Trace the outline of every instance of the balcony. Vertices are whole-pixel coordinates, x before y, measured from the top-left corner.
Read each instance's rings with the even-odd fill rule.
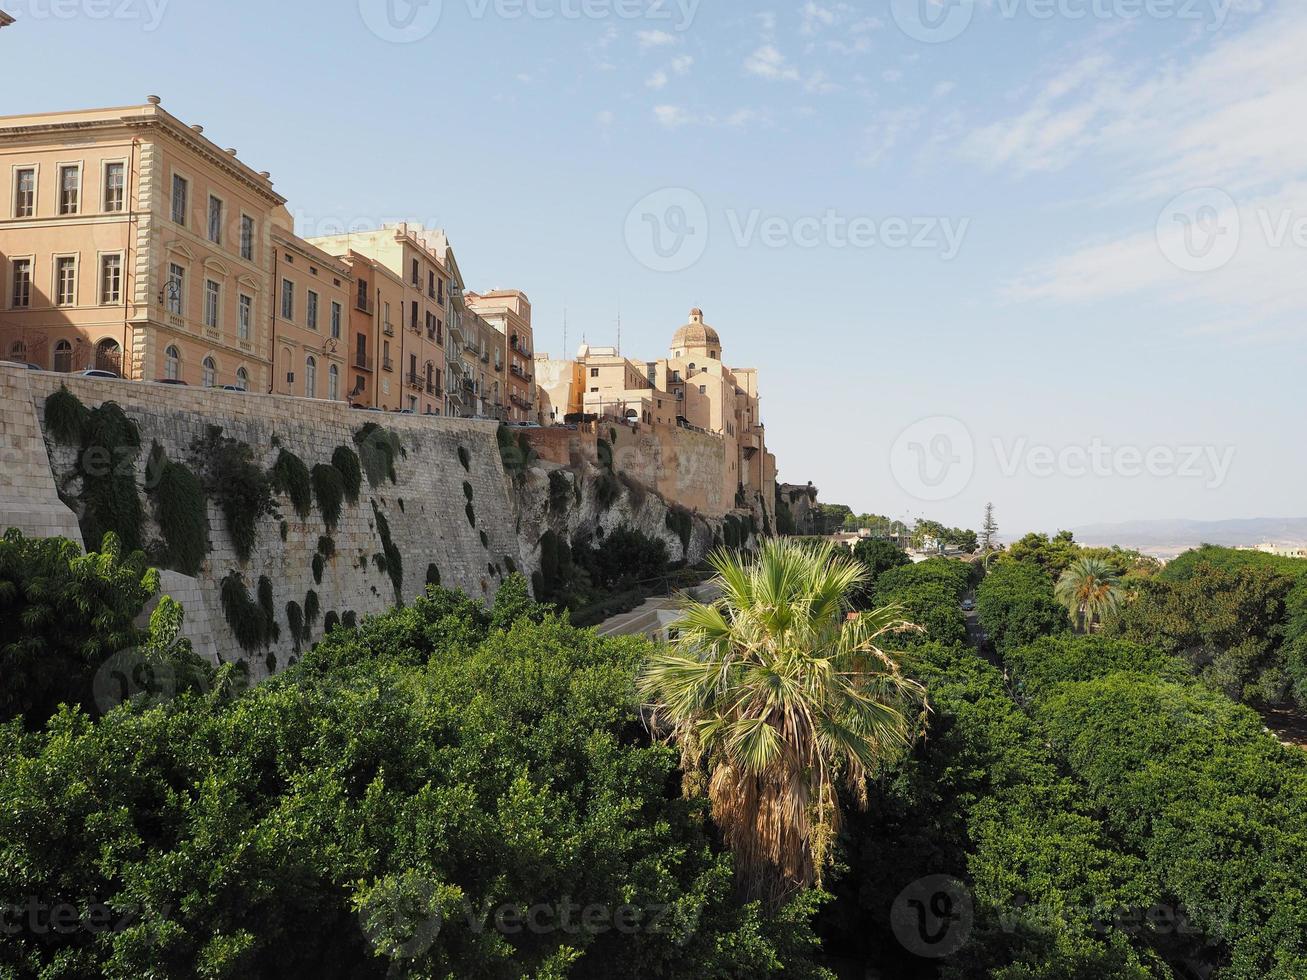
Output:
[[[394,337],[395,331],[393,324],[388,322],[383,325],[382,332],[387,337]]]
[[[516,341],[511,344],[511,349],[525,359],[530,360],[534,357],[533,353],[523,345]]]
[[[409,372],[406,379],[408,387],[417,391],[422,391],[425,387],[425,380],[418,374],[413,372]]]
[[[360,298],[356,300],[355,309],[367,315],[372,315],[374,311],[372,305],[367,298]]]
[[[522,368],[515,364],[510,367],[510,373],[522,380],[527,380],[526,374]]]
[[[393,364],[393,360],[389,357],[384,357],[382,363],[382,367],[385,372],[393,372],[394,367]]]
[[[370,372],[374,371],[375,367],[375,362],[373,358],[364,352],[356,351],[353,358],[353,364],[354,368]]]

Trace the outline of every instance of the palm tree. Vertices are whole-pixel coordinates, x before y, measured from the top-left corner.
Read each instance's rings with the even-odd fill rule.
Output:
[[[1078,631],[1087,633],[1119,609],[1123,594],[1119,585],[1120,575],[1115,567],[1100,558],[1081,558],[1073,562],[1061,576],[1055,587],[1055,596],[1068,610]]]
[[[650,699],[655,725],[679,744],[687,792],[707,790],[715,822],[735,855],[738,882],[745,896],[778,905],[796,890],[820,882],[841,820],[837,785],[844,785],[856,804],[866,807],[868,778],[911,743],[928,711],[923,687],[905,676],[896,658],[878,645],[888,633],[916,627],[904,621],[895,607],[859,614],[850,613],[850,597],[869,577],[865,567],[828,545],[803,544],[782,539],[766,542],[754,561],[723,550],[709,556],[722,596],[709,604],[686,601],[681,618],[673,626],[675,641],[652,657],[640,680],[640,691]]]

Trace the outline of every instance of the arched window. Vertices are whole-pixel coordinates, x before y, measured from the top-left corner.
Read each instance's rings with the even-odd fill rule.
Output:
[[[72,345],[68,340],[60,340],[55,344],[54,361],[54,371],[64,373],[69,373],[72,369],[72,356],[73,352]]]
[[[215,360],[210,356],[203,359],[202,366],[202,383],[204,387],[212,387],[216,386],[217,380],[217,368]]]
[[[304,393],[307,398],[316,398],[317,365],[316,360],[312,355],[306,358],[306,365],[304,387]]]
[[[181,380],[181,357],[179,349],[174,345],[169,345],[165,351],[165,378],[168,380]]]
[[[242,391],[248,391],[249,385],[249,375],[246,368],[241,367],[236,370],[236,386]]]
[[[106,370],[121,374],[121,351],[119,343],[111,338],[104,338],[96,344],[96,358],[95,367],[100,370]]]
[[[10,359],[19,362],[26,362],[28,359],[27,345],[22,341],[17,341],[12,344],[10,351]]]
[[[333,401],[339,400],[339,371],[338,366],[333,364],[329,367],[328,376],[328,398]]]

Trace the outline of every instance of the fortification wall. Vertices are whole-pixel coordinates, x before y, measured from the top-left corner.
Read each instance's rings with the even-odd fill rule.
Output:
[[[262,518],[249,562],[239,560],[222,512],[211,499],[207,504],[211,549],[196,577],[167,573],[164,585],[187,610],[187,634],[199,652],[218,662],[245,660],[255,681],[290,662],[300,645],[292,639],[286,606],[293,602],[304,608],[309,591],[316,591],[321,612],[307,642],[320,638],[327,614],[367,616],[393,607],[397,595],[389,572],[379,567],[384,548],[376,514],[383,515],[403,568],[400,597],[408,600],[425,592],[429,568],[438,570],[441,584],[489,600],[504,577],[523,564],[513,509],[492,423],[351,411],[343,404],[286,397],[79,378],[0,367],[0,528],[14,526],[31,535],[64,535],[80,541],[77,516],[59,497],[78,507],[80,447],[60,446],[45,426],[45,400],[63,384],[89,409],[114,400],[139,427],[142,447],[133,459],[119,447],[95,447],[118,465],[131,466],[147,519],[141,533],[147,554],[157,551],[162,539],[147,490],[146,462],[156,441],[172,460],[200,469],[195,449],[212,426],[221,426],[224,436],[252,447],[255,462],[270,471],[283,448],[299,457],[309,469],[329,462],[338,446],[356,448],[355,435],[370,421],[395,434],[403,453],[396,463],[396,480],[371,487],[365,478],[357,505],[345,503],[337,526],[329,531],[318,505],[302,520],[285,497],[278,497],[280,515]],[[281,639],[258,652],[240,649],[221,604],[221,582],[232,572],[241,574],[252,596],[261,577],[271,580]],[[334,542],[334,556],[325,560],[321,584],[315,581],[313,562],[323,536]]]

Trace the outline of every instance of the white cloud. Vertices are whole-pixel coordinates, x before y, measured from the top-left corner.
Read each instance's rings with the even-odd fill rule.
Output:
[[[671,63],[671,70],[678,75],[684,75],[688,73],[694,64],[694,58],[689,55],[683,55],[674,59]]]
[[[663,30],[643,30],[638,32],[637,37],[639,45],[642,49],[654,48],[674,45],[678,43],[678,39],[675,35]]]
[[[882,77],[885,82],[893,84],[899,82],[903,77],[903,72],[898,69],[887,69],[882,72]]]
[[[664,89],[670,81],[666,71],[658,70],[651,75],[646,81],[646,87],[652,90],[658,91]]]
[[[606,128],[611,126],[615,121],[615,114],[609,110],[602,110],[596,116],[596,123],[600,126]]]
[[[946,97],[953,92],[956,86],[954,82],[950,81],[941,81],[934,86],[933,94],[935,98],[942,98]]]
[[[693,117],[682,107],[673,105],[658,105],[653,108],[655,117],[662,126],[671,129],[680,128],[694,121]]]
[[[757,49],[746,61],[744,66],[746,71],[753,75],[771,80],[790,80],[797,81],[800,77],[798,70],[789,64],[786,58],[775,46],[768,44]]]
[[[864,165],[874,166],[879,164],[899,143],[902,138],[919,127],[922,119],[922,111],[915,108],[908,107],[900,109],[882,112],[874,123],[865,129],[864,138],[865,149],[859,158]]]

